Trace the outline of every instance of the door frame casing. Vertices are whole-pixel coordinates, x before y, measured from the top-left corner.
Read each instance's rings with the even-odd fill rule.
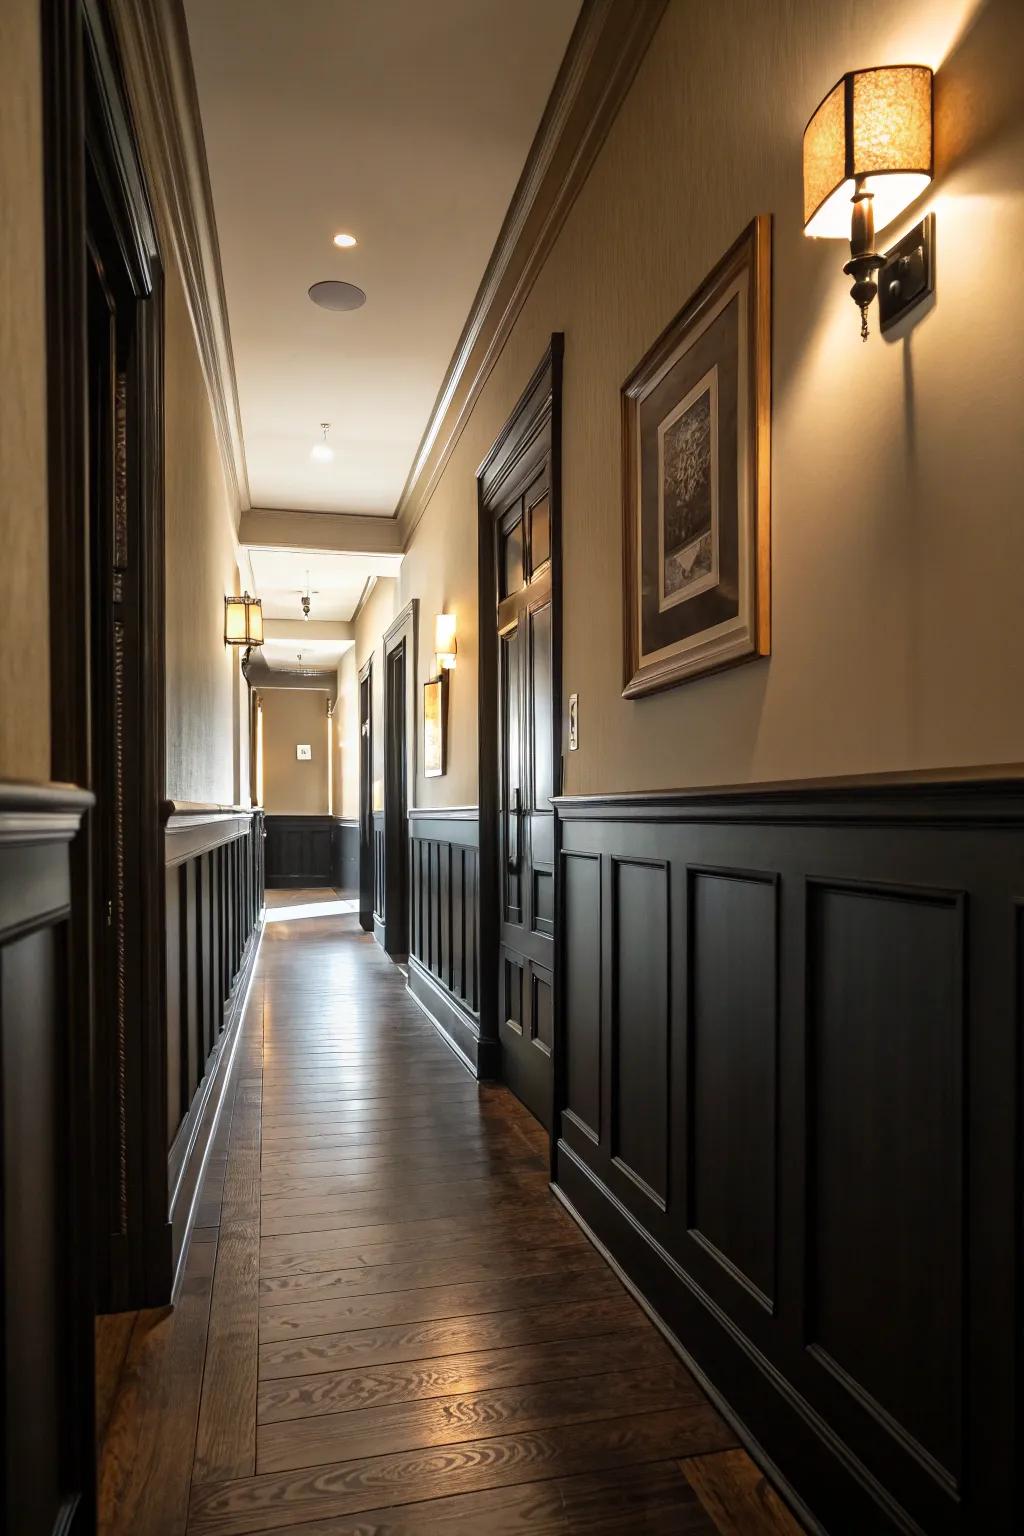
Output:
[[[499,983],[501,894],[500,849],[498,648],[495,618],[497,611],[497,532],[501,489],[515,473],[541,432],[549,430],[552,641],[552,741],[554,745],[554,793],[562,793],[562,539],[562,473],[561,444],[564,335],[556,331],[519,401],[477,471],[479,660],[478,678],[479,925],[480,929],[480,1036],[499,1058]],[[553,1004],[556,1027],[552,1066],[552,1111],[549,1125],[555,1126],[554,1105],[558,1103],[560,1060],[557,1024],[560,1014],[560,875],[559,822],[554,817],[555,925]]]
[[[390,624],[383,637],[384,812],[385,903],[383,947],[393,960],[406,959],[410,948],[409,812],[415,801],[417,762],[417,739],[416,726],[418,599],[412,598]],[[404,699],[398,702],[404,724],[403,763],[396,761],[389,725],[395,705],[393,696],[392,669],[395,656],[404,651]],[[404,796],[399,786],[398,769],[402,767]]]
[[[123,1158],[131,1169],[126,1233],[108,1241],[96,1222],[97,1239],[110,1249],[101,1256],[101,1305],[120,1308],[157,1305],[169,1298],[172,1275],[167,1183],[165,1026],[166,994],[164,859],[161,807],[165,784],[165,654],[163,422],[163,280],[155,227],[107,10],[100,0],[45,0],[42,10],[45,117],[45,179],[52,777],[84,786],[92,780],[89,571],[91,518],[87,445],[89,415],[86,280],[89,222],[86,182],[87,159],[136,298],[133,351],[134,412],[126,445],[128,487],[138,580],[138,609],[125,710],[126,816],[131,818],[134,857],[125,883],[136,919],[138,939],[122,957],[131,982],[130,1028],[124,1029],[124,1057],[105,1064],[94,1061],[94,921],[89,829],[72,848],[72,989],[78,1036],[89,1043],[91,1096],[115,1094],[115,1083],[127,1082],[125,1101],[118,1104]],[[91,1128],[81,1158],[92,1179],[94,1151]]]
[[[358,673],[360,721],[359,776],[359,921],[364,932],[373,932],[374,888],[373,783],[373,654],[371,654]],[[363,717],[364,687],[366,702],[365,721]],[[366,728],[365,744],[363,733]]]

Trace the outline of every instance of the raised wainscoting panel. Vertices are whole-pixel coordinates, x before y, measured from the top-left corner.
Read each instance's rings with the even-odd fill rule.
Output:
[[[688,1177],[686,1227],[724,1271],[770,1308],[775,1294],[776,1110],[776,883],[773,876],[739,876],[697,869],[689,871],[688,908],[689,929],[688,1070],[685,1126],[689,1137],[684,1177]]]
[[[332,884],[340,891],[355,894],[359,887],[359,829],[358,820],[335,817],[332,830]]]
[[[659,861],[614,857],[611,861],[612,934],[611,981],[612,1010],[609,1068],[606,1078],[609,1095],[610,1152],[614,1165],[634,1181],[646,1198],[663,1207],[668,1191],[669,950],[668,864]]]
[[[179,806],[172,802],[167,807],[165,850],[167,985],[166,1000],[168,1200],[175,1274],[179,1273],[194,1199],[224,1087],[234,1039],[258,946],[264,903],[264,840],[262,812],[229,807]]]
[[[268,888],[301,887],[330,887],[334,884],[333,820],[330,816],[266,814],[266,883]]]
[[[963,1470],[962,1442],[964,1097],[964,899],[956,894],[827,884],[808,883],[809,1063],[809,1221],[807,1342],[848,1391],[861,1398],[956,1488]]]
[[[555,1037],[560,1093],[556,1185],[811,1514],[834,1536],[900,1532],[970,1533],[1021,1530],[1019,1359],[1022,1322],[1021,1042],[1024,1019],[1024,780],[951,783],[860,783],[660,796],[559,798],[564,995]]]
[[[93,1239],[87,1183],[91,1167],[90,1046],[87,1002],[71,985],[69,946],[71,907],[70,846],[92,797],[68,787],[0,784],[0,1350],[2,1463],[0,1529],[21,1536],[48,1536],[91,1531],[94,1472],[93,1419]]]
[[[495,1045],[481,1036],[479,1010],[479,827],[476,807],[438,810],[415,810],[410,813],[410,878],[411,886],[409,974],[409,989],[469,1068],[479,1076],[492,1075],[496,1064]]]

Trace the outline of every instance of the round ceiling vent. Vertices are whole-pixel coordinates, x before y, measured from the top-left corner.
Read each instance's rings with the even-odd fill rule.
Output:
[[[308,291],[309,298],[317,305],[331,311],[347,311],[354,310],[362,306],[366,300],[365,292],[354,284],[335,280],[325,280],[313,284]]]

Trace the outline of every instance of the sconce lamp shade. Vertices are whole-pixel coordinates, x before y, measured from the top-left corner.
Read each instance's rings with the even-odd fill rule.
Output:
[[[226,644],[250,647],[262,645],[264,636],[261,599],[251,597],[247,592],[240,596],[225,596],[225,617],[224,638]]]
[[[435,651],[439,665],[447,670],[454,667],[457,653],[456,622],[454,614],[438,614],[435,621]]]
[[[926,66],[900,65],[848,72],[825,97],[806,126],[803,141],[804,226],[806,235],[850,239],[851,201],[858,181],[873,196],[875,227],[883,228],[923,191],[933,175],[932,98],[932,70]]]

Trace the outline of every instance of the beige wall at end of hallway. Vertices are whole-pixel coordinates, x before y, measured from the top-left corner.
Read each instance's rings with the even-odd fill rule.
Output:
[[[263,704],[264,782],[264,807],[268,814],[323,815],[328,814],[328,768],[327,691],[295,688],[266,688],[260,691]],[[300,744],[310,746],[310,760],[298,760],[295,749]]]
[[[0,224],[0,549],[0,776],[43,781],[50,778],[49,604],[44,275],[42,88],[39,0],[4,0],[0,8],[0,184],[3,208]]]

